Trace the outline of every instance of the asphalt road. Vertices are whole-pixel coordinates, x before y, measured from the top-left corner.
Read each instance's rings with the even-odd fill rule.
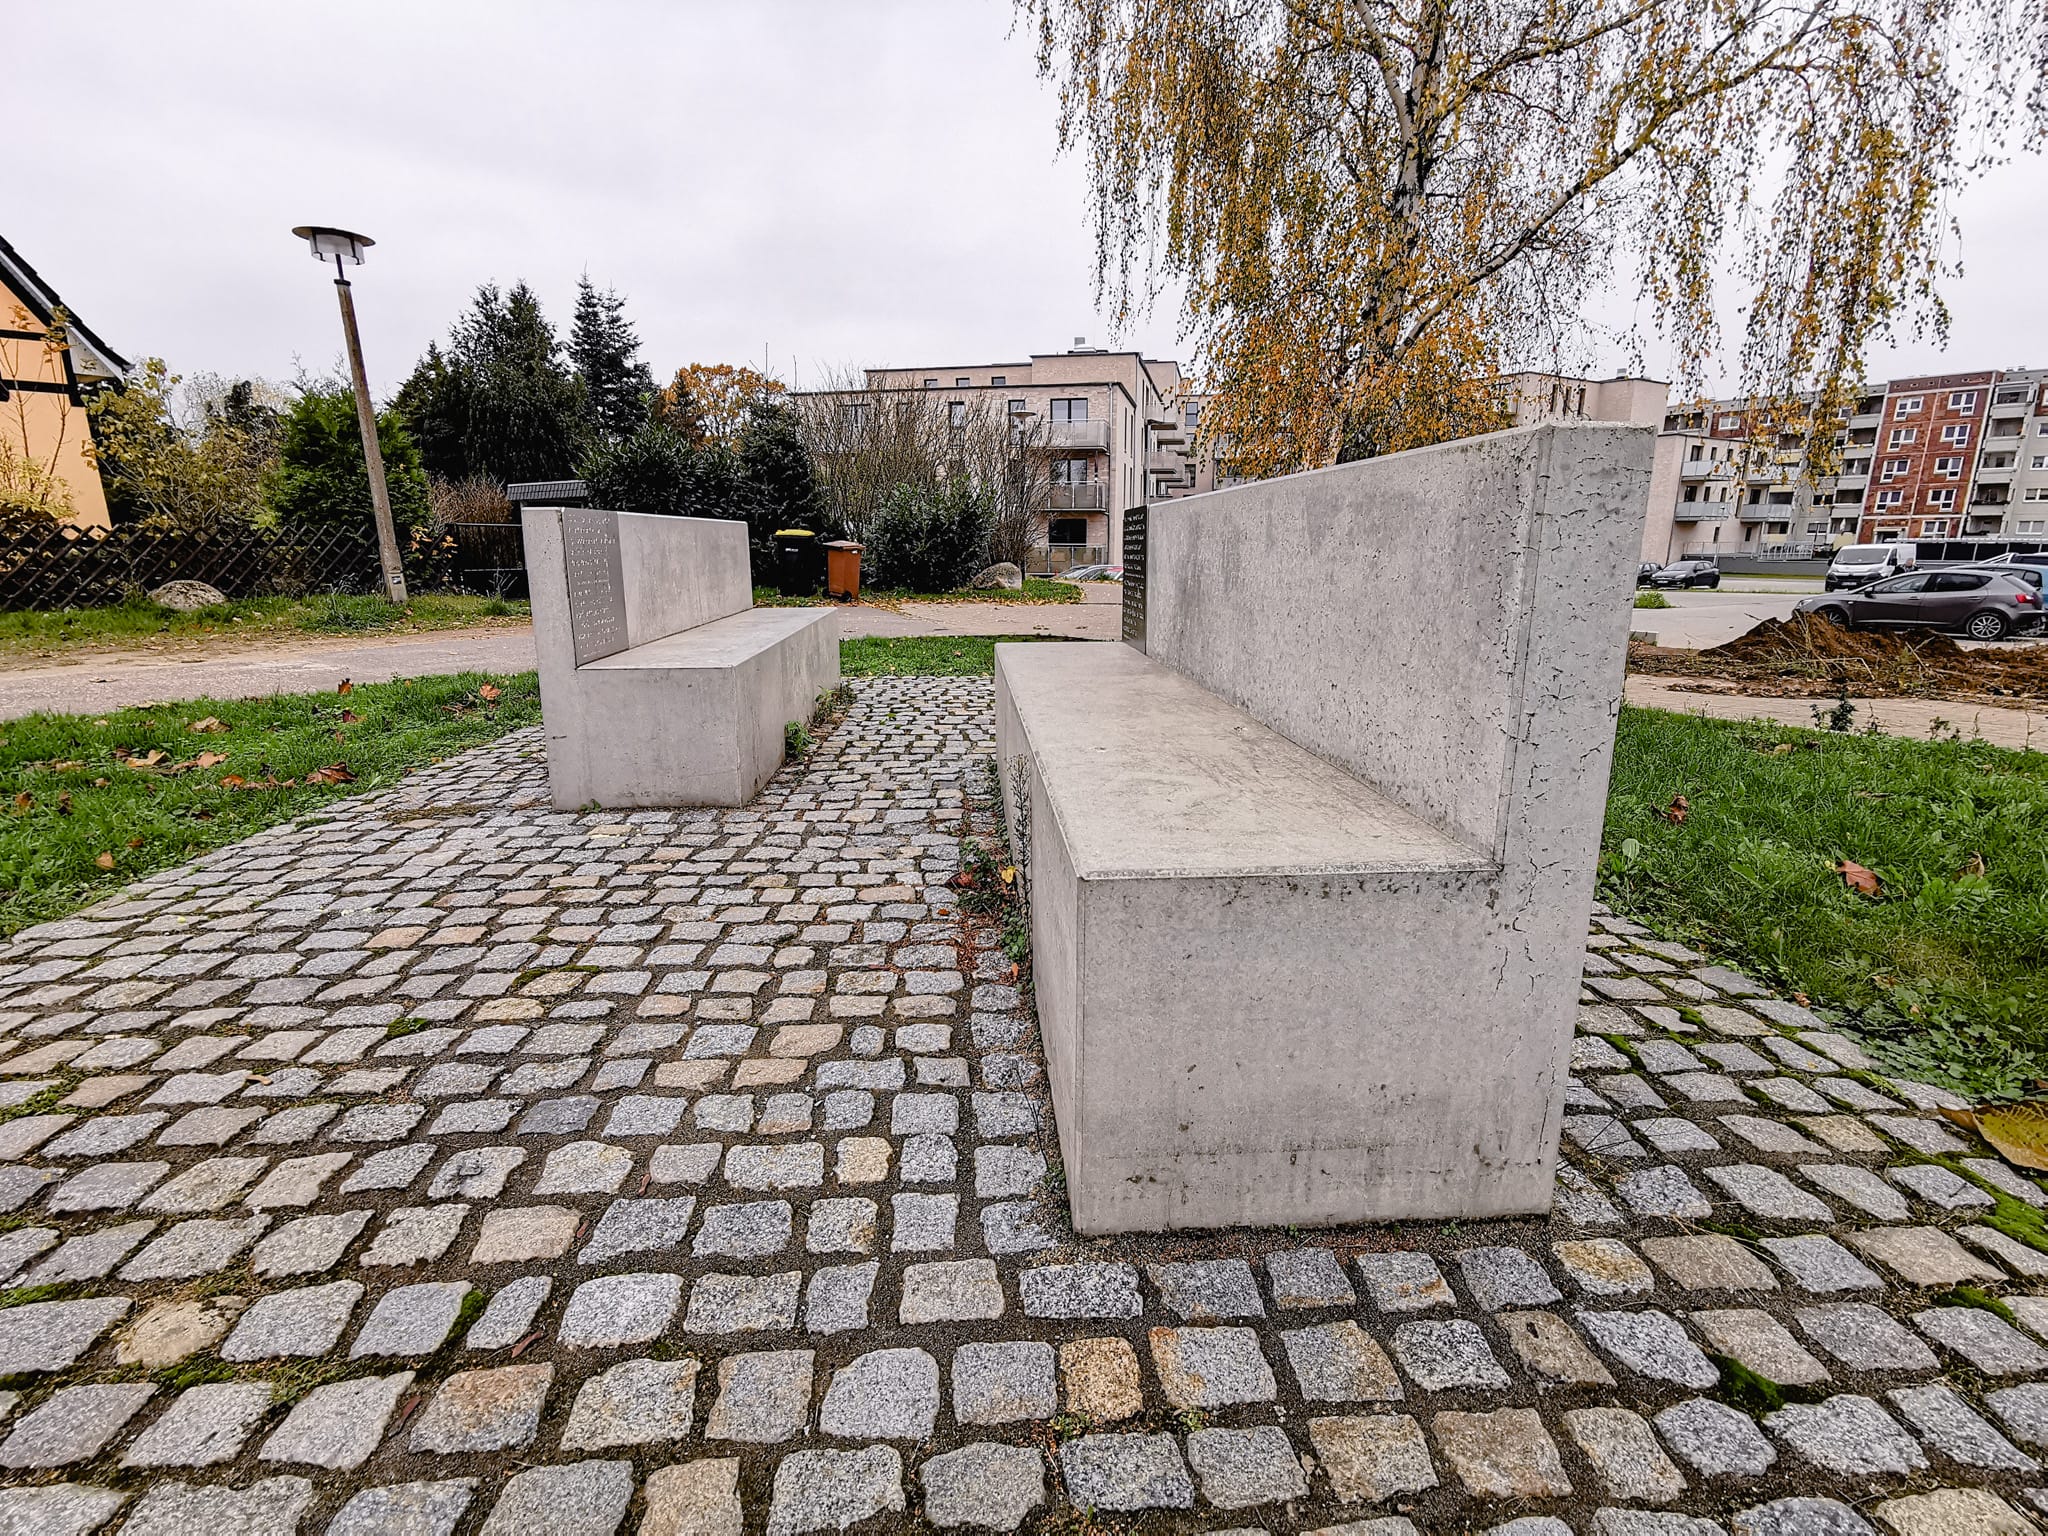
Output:
[[[345,679],[360,683],[470,671],[506,673],[533,669],[536,663],[531,629],[522,627],[355,640],[305,639],[232,650],[198,647],[189,652],[101,653],[21,665],[0,664],[0,721],[39,711],[88,712],[204,697],[239,698],[269,694],[330,691]],[[1119,631],[1121,589],[1110,582],[1083,586],[1084,602],[1068,605],[1001,603],[906,604],[896,608],[860,607],[840,610],[841,637],[947,634],[1052,634],[1091,639],[1115,639]]]

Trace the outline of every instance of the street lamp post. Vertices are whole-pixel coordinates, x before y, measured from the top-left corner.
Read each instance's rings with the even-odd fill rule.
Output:
[[[352,378],[354,397],[367,469],[386,598],[397,605],[406,602],[405,580],[389,500],[373,404],[371,399],[353,305],[351,286],[344,274],[344,263],[362,265],[365,250],[375,242],[366,236],[328,227],[300,226],[292,232],[307,242],[316,261],[334,261],[335,278]]]

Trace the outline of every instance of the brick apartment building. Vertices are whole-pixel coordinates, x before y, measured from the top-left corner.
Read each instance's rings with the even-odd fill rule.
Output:
[[[1664,561],[1688,555],[1817,554],[1846,544],[1889,540],[2042,539],[2048,532],[2048,370],[1979,370],[1908,378],[1861,387],[1846,416],[1832,424],[1841,460],[1839,473],[1809,483],[1803,474],[1808,442],[1801,431],[1772,432],[1752,420],[1750,400],[1738,398],[1678,406],[1667,412],[1658,441],[1642,555]]]

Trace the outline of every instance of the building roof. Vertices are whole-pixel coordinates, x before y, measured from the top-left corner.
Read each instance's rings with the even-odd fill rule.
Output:
[[[72,345],[71,360],[74,373],[86,378],[118,378],[129,372],[129,362],[106,344],[77,314],[64,305],[60,297],[6,239],[0,235],[0,272],[5,274],[9,287],[17,292],[37,319],[46,326],[54,323],[56,310],[64,310],[67,333]]]

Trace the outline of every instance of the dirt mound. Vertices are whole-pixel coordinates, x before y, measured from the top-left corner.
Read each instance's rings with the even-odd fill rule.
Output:
[[[1844,689],[1861,697],[1915,696],[1978,700],[2048,700],[2048,644],[1967,650],[1937,631],[1850,631],[1813,616],[1795,614],[1787,620],[1765,620],[1730,642],[1698,652],[1630,645],[1630,668],[1636,672],[1727,679],[1741,691],[1760,695],[1829,696]]]
[[[1841,661],[1888,667],[1949,663],[1970,655],[1939,631],[1855,631],[1803,613],[1784,620],[1766,619],[1738,638],[1700,652],[1702,656],[1765,664],[1788,661]]]

